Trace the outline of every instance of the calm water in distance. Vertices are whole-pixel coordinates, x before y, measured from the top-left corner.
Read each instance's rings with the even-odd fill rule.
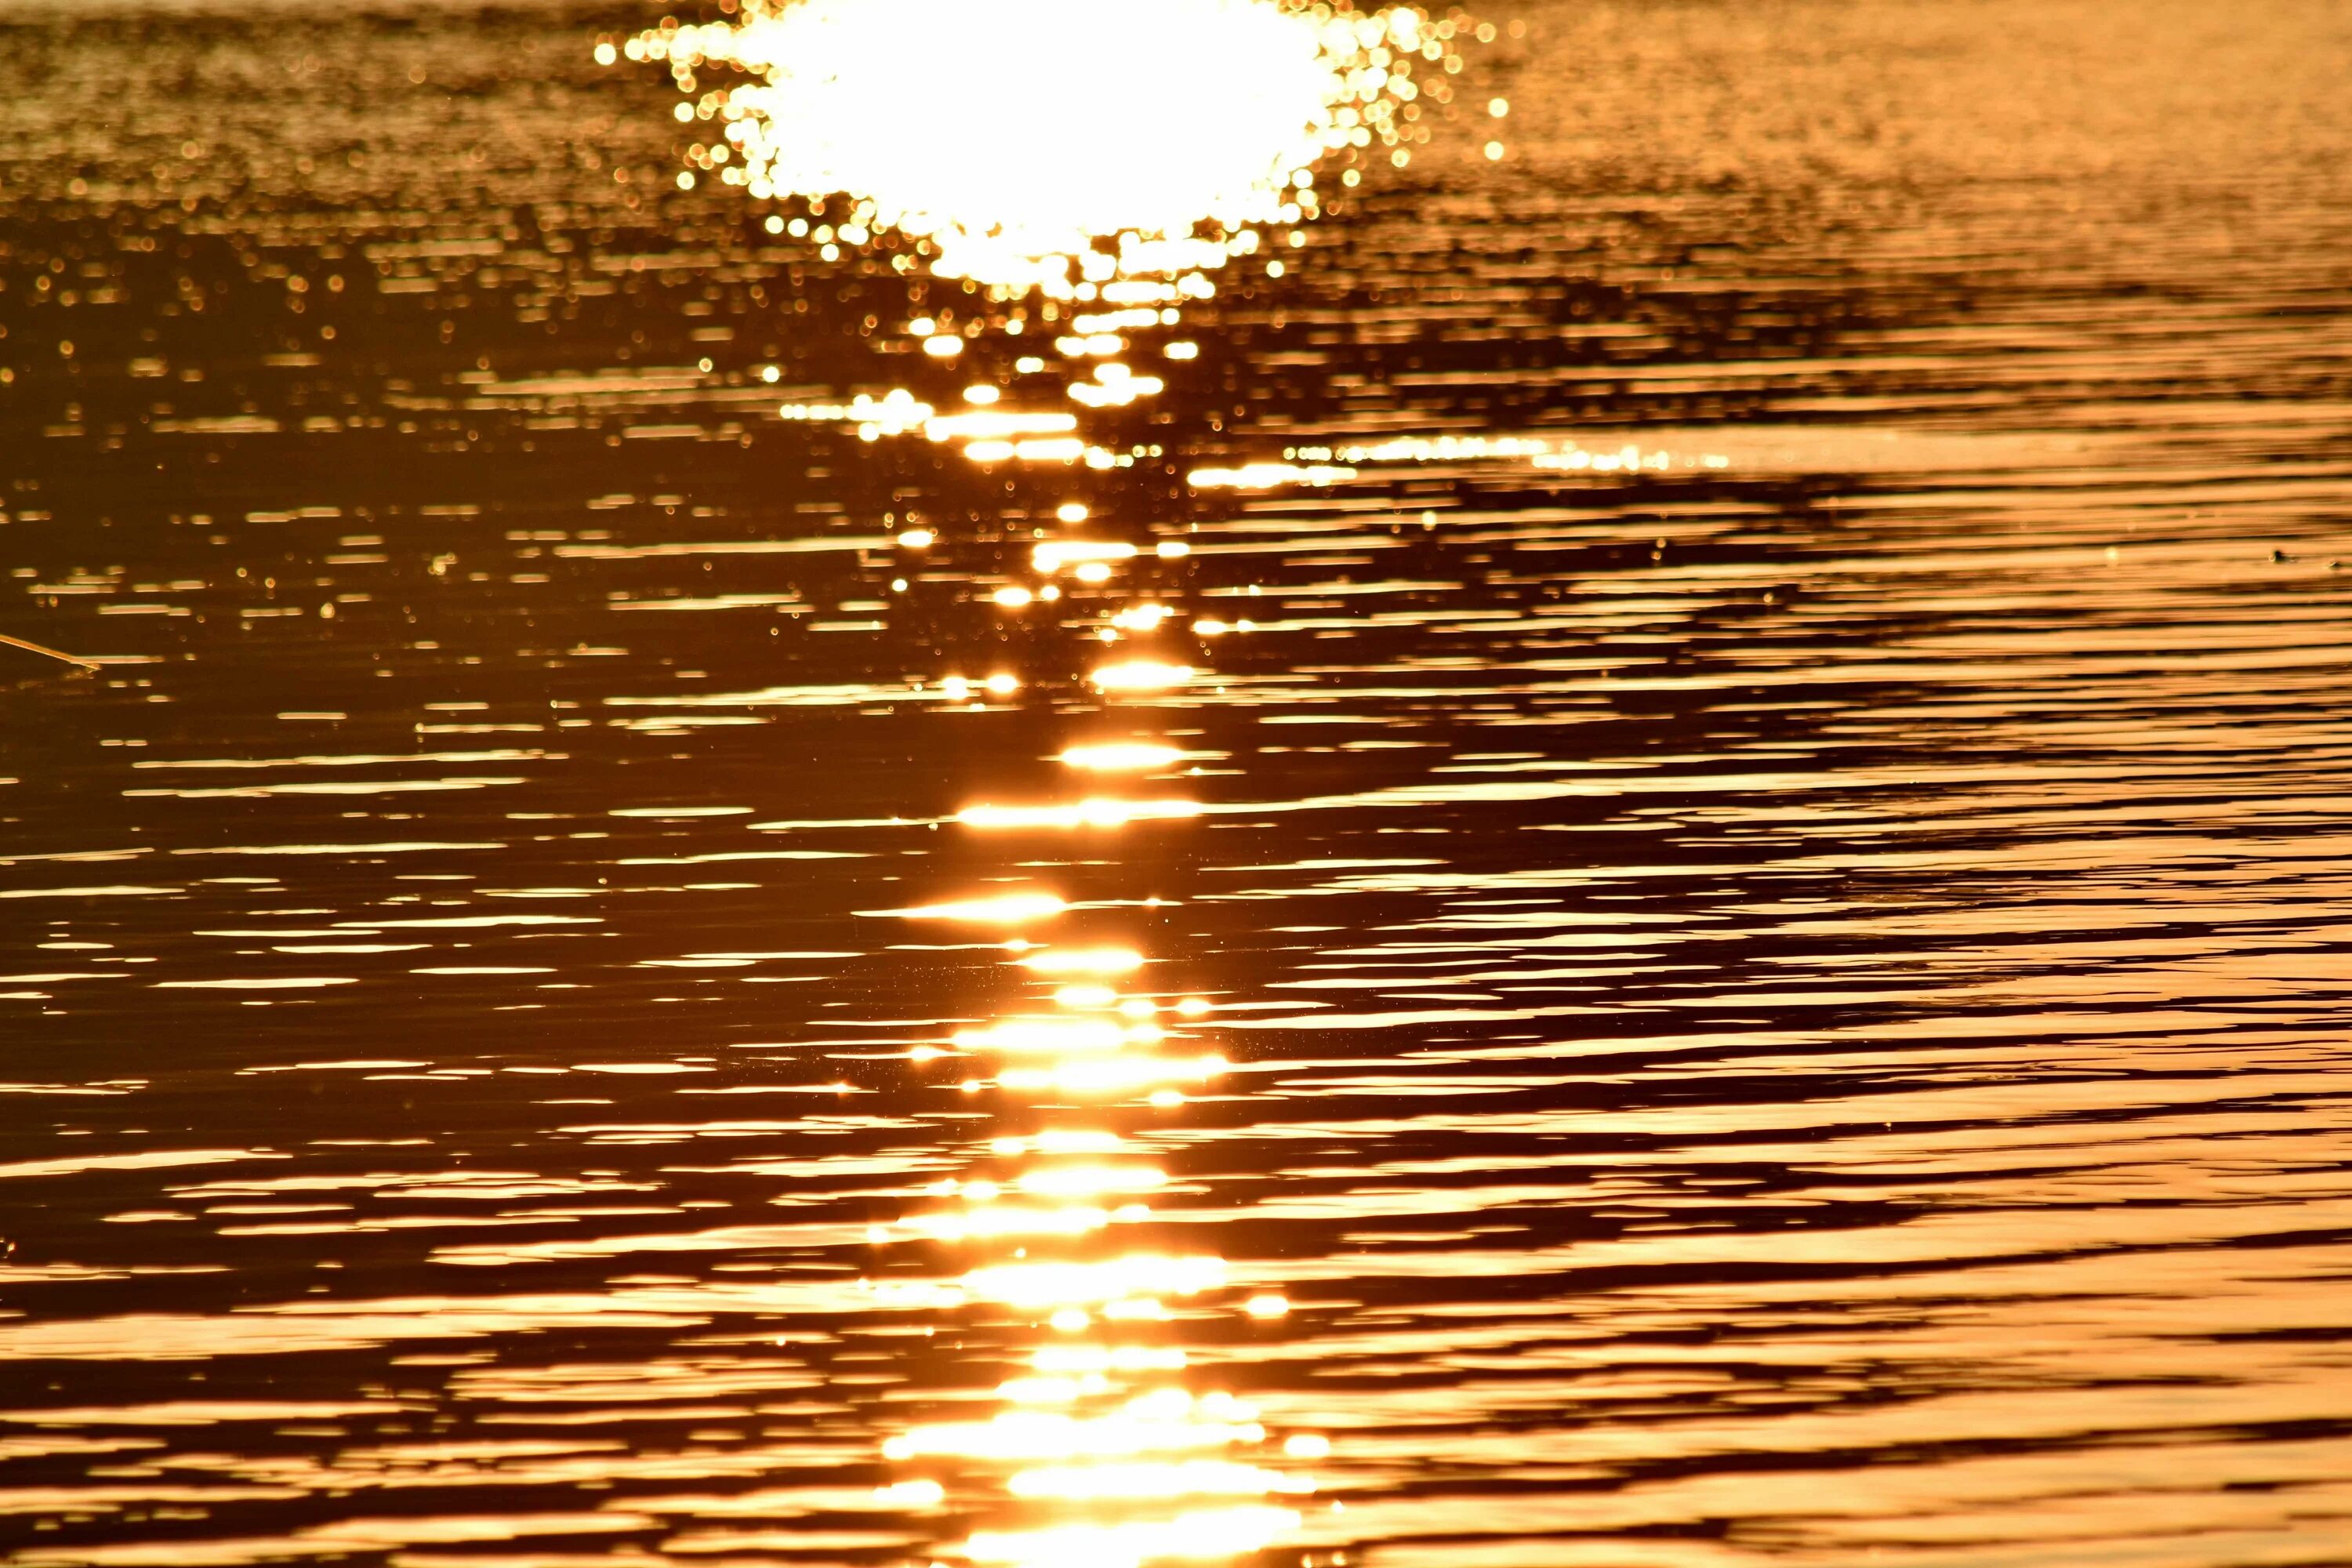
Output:
[[[711,139],[659,67],[592,58],[658,17],[631,5],[18,2],[0,27],[0,632],[104,661],[79,679],[0,647],[0,1562],[31,1567],[340,1563],[436,1568],[1232,1563],[1294,1568],[2231,1568],[2352,1563],[2352,13],[2323,0],[1496,4],[1406,167],[1381,156],[1165,323],[1085,334],[936,276],[896,241],[770,234],[767,204],[682,160]],[[906,411],[1040,414],[1025,458]],[[1231,110],[1206,79],[1189,138]]]

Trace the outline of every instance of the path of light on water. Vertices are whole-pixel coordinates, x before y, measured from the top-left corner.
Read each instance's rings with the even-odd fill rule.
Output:
[[[829,232],[854,245],[887,230],[913,240],[936,273],[1061,299],[1166,301],[1203,292],[1206,274],[1260,246],[1256,226],[1297,223],[1318,211],[1312,168],[1328,154],[1419,139],[1417,100],[1446,97],[1442,78],[1425,89],[1412,80],[1413,65],[1446,61],[1455,25],[1408,5],[1359,13],[1253,0],[751,0],[739,22],[649,31],[625,45],[630,58],[667,62],[688,98],[679,119],[717,121],[724,135],[692,148],[690,161],[759,198],[850,196],[855,211],[835,213]],[[698,71],[733,68],[757,79],[730,89],[710,89]]]

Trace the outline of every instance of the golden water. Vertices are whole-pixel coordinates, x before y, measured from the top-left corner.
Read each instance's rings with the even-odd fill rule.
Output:
[[[1549,4],[1307,22],[1254,0],[877,0],[720,16],[688,39],[625,5],[18,0],[0,19],[0,633],[102,661],[87,678],[1,649],[0,837],[0,1551],[15,1564],[782,1565],[2206,1568],[2352,1562],[2352,17],[2327,3]],[[868,86],[782,135],[824,81]]]

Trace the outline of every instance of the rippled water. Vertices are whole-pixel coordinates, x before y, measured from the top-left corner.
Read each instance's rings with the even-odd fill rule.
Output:
[[[16,1564],[1153,1564],[2194,1566],[2352,1562],[2352,20],[2326,3],[1530,4],[1485,11],[1427,143],[1224,266],[1170,325],[1031,324],[878,237],[824,253],[719,178],[677,188],[691,130],[660,70],[592,56],[656,19],[621,5],[19,1],[0,16],[0,632],[101,661],[88,677],[2,647],[0,889],[0,1540]]]

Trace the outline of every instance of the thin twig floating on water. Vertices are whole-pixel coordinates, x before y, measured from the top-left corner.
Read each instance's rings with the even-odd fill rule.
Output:
[[[96,662],[53,649],[29,641],[0,634],[0,646],[16,648],[38,656],[56,660],[85,671],[91,671],[100,668]]]

